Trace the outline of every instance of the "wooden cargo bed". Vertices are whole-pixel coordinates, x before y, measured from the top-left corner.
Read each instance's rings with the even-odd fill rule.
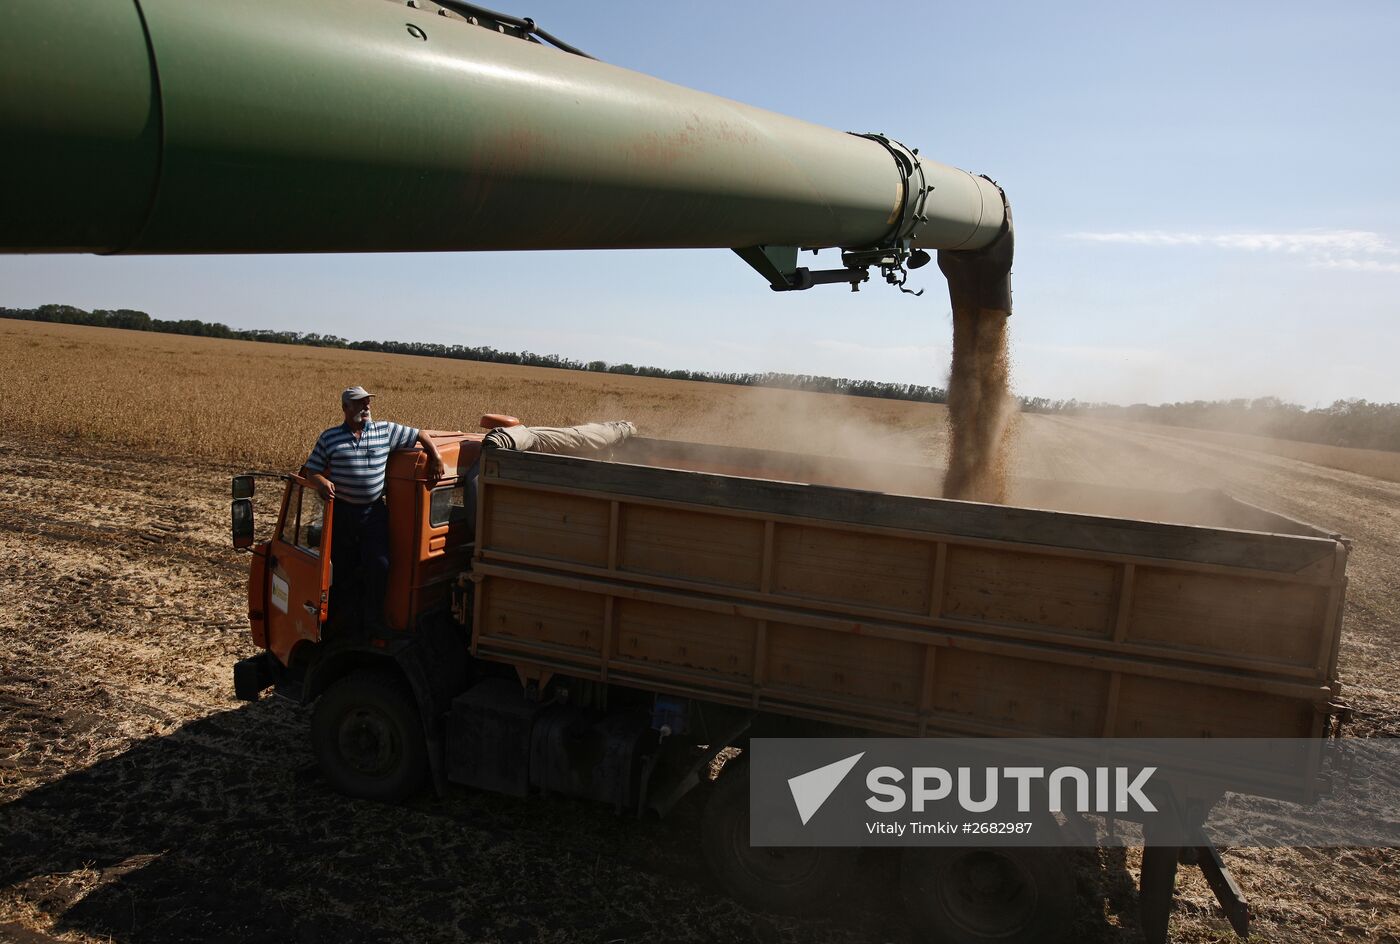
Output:
[[[898,734],[1161,737],[1320,737],[1337,694],[1336,665],[1348,545],[1337,536],[1212,492],[1172,495],[1018,482],[1017,494],[1080,509],[1149,508],[1180,523],[943,500],[916,494],[936,487],[937,472],[748,450],[633,439],[606,461],[501,451],[484,456],[478,499],[473,652],[517,665],[524,674],[560,673]]]

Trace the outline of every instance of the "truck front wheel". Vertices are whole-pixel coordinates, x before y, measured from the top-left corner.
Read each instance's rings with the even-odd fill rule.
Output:
[[[741,760],[726,765],[708,801],[702,819],[702,848],[711,870],[733,897],[754,910],[787,913],[801,913],[828,908],[849,878],[858,850],[850,848],[755,848],[750,845],[748,764]]]
[[[360,669],[335,682],[317,701],[311,724],[312,744],[323,774],[335,790],[354,797],[378,800],[396,800],[408,797],[422,788],[427,771],[427,752],[418,708],[407,689],[386,673]]]
[[[1060,849],[1031,847],[971,848],[926,847],[904,849],[901,864],[901,886],[910,923],[935,941],[957,944],[1033,944],[1060,939],[1069,923],[1075,890],[1069,865]]]

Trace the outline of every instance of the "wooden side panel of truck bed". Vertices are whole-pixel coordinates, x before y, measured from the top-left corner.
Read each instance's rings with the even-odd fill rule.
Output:
[[[1347,546],[1322,532],[1275,534],[1032,510],[563,457],[497,451],[484,456],[479,492],[473,652],[517,665],[523,673],[560,673],[898,734],[1160,737],[1320,737],[1333,699]]]

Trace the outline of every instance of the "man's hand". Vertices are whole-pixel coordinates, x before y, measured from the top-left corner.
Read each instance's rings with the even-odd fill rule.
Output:
[[[318,475],[313,477],[313,481],[316,486],[317,491],[323,500],[328,501],[332,500],[335,495],[335,486],[331,481],[323,476]]]
[[[427,432],[420,430],[417,441],[428,455],[427,473],[430,481],[437,481],[445,476],[445,464],[437,447]]]

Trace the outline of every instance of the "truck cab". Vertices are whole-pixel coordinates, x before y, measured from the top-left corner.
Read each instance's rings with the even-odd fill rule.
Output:
[[[474,480],[485,434],[430,430],[447,470],[441,480],[429,480],[427,455],[419,448],[395,452],[388,458],[385,491],[389,522],[390,567],[382,623],[361,611],[354,573],[336,574],[332,561],[333,501],[323,500],[313,483],[295,473],[276,476],[283,487],[275,525],[262,541],[250,541],[253,476],[239,476],[235,485],[235,527],[235,543],[249,550],[248,612],[252,642],[263,651],[235,666],[235,692],[242,699],[255,699],[267,688],[300,702],[311,702],[355,671],[394,669],[389,673],[415,702],[432,698],[433,678],[440,675],[459,680],[467,646],[466,629],[451,616],[454,586],[471,559],[475,513]],[[436,673],[425,668],[439,658],[456,669]],[[441,740],[430,724],[424,730],[433,741]],[[374,623],[388,627],[371,634],[365,627]]]
[[[427,456],[418,448],[396,452],[389,457],[385,489],[390,531],[390,571],[383,618],[392,631],[411,632],[419,620],[450,606],[452,580],[465,569],[471,553],[475,510],[472,484],[483,435],[433,431],[448,473],[440,481],[427,479]],[[333,501],[323,501],[314,484],[296,474],[280,476],[285,485],[276,525],[269,538],[249,546],[254,559],[249,582],[249,621],[254,642],[288,665],[298,660],[298,650],[341,633],[351,633],[362,615],[354,611],[349,574],[337,585],[331,561]]]

